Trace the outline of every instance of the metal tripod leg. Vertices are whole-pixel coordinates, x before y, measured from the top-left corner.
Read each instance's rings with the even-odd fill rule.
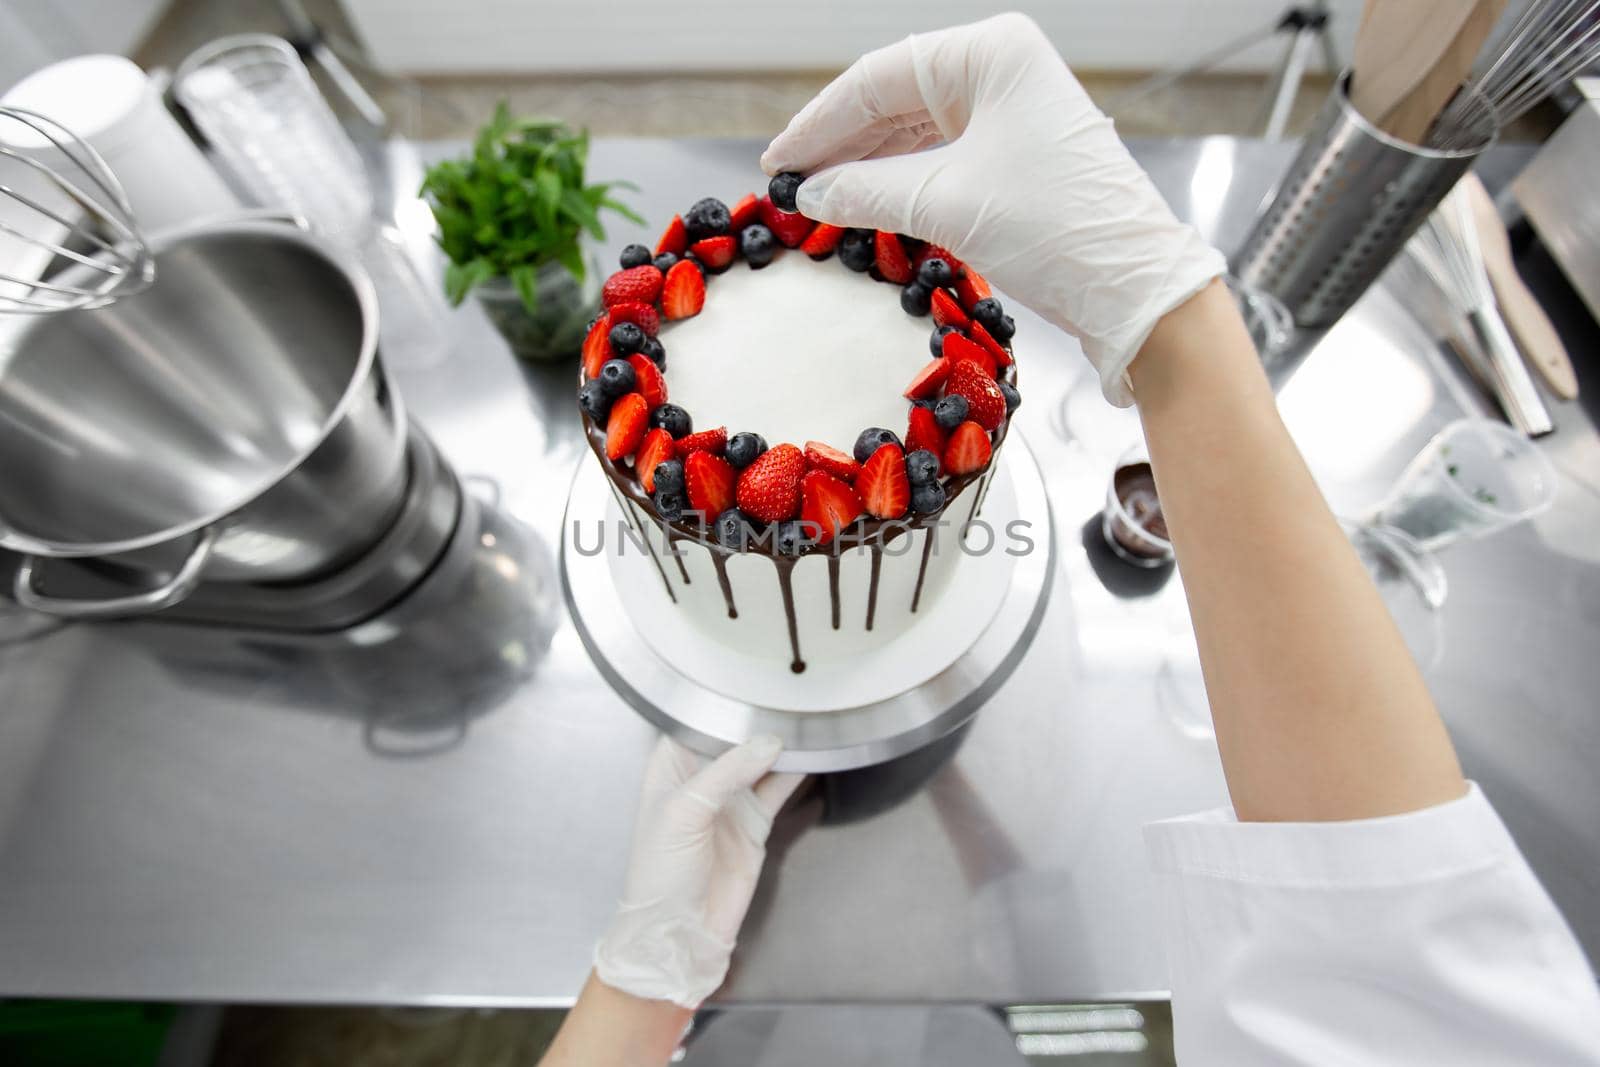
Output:
[[[1203,55],[1191,63],[1157,73],[1109,99],[1104,110],[1113,113],[1148,96],[1167,88],[1190,76],[1204,72],[1257,44],[1280,33],[1281,24],[1275,24],[1234,39]]]
[[[1282,139],[1301,86],[1315,40],[1323,36],[1322,26],[1303,26],[1295,30],[1284,59],[1267,91],[1267,105],[1262,137],[1270,141],[1277,141]]]

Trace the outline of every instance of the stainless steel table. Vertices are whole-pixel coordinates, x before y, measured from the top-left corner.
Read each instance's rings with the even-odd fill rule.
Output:
[[[497,495],[507,545],[494,570],[532,605],[528,618],[491,609],[496,581],[479,574],[415,609],[400,633],[368,628],[361,645],[283,640],[151,623],[72,627],[0,648],[0,994],[200,1000],[558,1005],[575,994],[623,873],[636,784],[654,732],[605,687],[552,598],[556,529],[572,467],[584,453],[573,412],[570,369],[520,370],[473,306],[453,314],[454,351],[438,364],[395,368],[409,405],[478,494]],[[1057,408],[1083,377],[1073,341],[1019,312],[1025,402],[1018,419],[1046,469],[1062,551],[1049,610],[1030,654],[968,729],[915,758],[826,781],[818,799],[782,823],[725,999],[733,1001],[900,1000],[1049,1001],[1161,996],[1167,981],[1139,825],[1225,801],[1178,586],[1103,585],[1087,547],[1121,424],[1105,409],[1076,405],[1070,442],[1058,432]],[[1451,597],[1441,616],[1433,684],[1469,771],[1482,782],[1593,957],[1600,951],[1600,449],[1592,408],[1556,404],[1560,430],[1545,445],[1564,473],[1559,505],[1539,522],[1448,553]],[[1286,417],[1337,509],[1352,513],[1372,503],[1431,432],[1478,401],[1434,351],[1395,293],[1376,292],[1325,339],[1281,396]],[[1230,246],[1291,149],[1219,138],[1136,146],[1177,209]],[[641,210],[655,222],[707,192],[734,195],[759,183],[751,142],[598,141],[591,172],[639,180]],[[428,648],[487,648],[471,671],[433,672]],[[1572,334],[1596,397],[1592,324]],[[618,225],[603,258],[637,235]],[[401,166],[397,186],[415,188],[415,170]]]

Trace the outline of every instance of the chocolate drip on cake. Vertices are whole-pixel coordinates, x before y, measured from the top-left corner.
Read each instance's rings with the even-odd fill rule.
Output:
[[[738,614],[731,585],[726,566],[728,551],[708,546],[708,551],[711,557],[725,601],[729,619],[738,619]]]
[[[831,606],[831,622],[833,630],[838,630],[840,626],[841,611],[840,596],[840,561],[836,552],[828,556],[828,570]]]
[[[675,560],[682,580],[685,585],[692,584],[681,552],[677,551],[676,547],[679,542],[686,539],[680,536],[676,536],[664,520],[658,520],[665,542],[668,554]]]
[[[615,483],[608,480],[613,496],[619,507],[624,513],[629,526],[643,543],[654,564],[669,598],[673,603],[677,603],[677,598],[652,542],[645,530],[637,508],[632,501],[626,500],[619,495]]]
[[[924,544],[910,609],[913,613],[917,612],[926,572],[936,531],[934,527],[929,526],[925,531]]]
[[[797,618],[794,602],[792,583],[792,573],[797,560],[791,559],[774,559],[785,610],[792,655],[791,670],[795,673],[802,673],[806,668],[800,649]]]
[[[865,622],[865,629],[870,632],[873,628],[880,575],[882,555],[882,545],[874,544],[870,549],[870,572],[868,600]]]

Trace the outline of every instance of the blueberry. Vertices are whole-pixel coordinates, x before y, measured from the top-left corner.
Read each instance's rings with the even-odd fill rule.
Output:
[[[942,484],[937,479],[928,483],[913,486],[911,492],[911,509],[916,514],[929,514],[937,512],[944,507],[946,500],[946,493]]]
[[[950,285],[954,280],[954,271],[948,262],[940,257],[932,257],[922,263],[918,271],[918,280],[931,289]]]
[[[858,272],[865,272],[872,266],[875,260],[874,236],[872,230],[850,229],[841,238],[837,251],[840,260],[848,269]]]
[[[665,275],[679,260],[679,255],[669,252],[664,252],[654,258],[652,262],[655,267]]]
[[[594,379],[583,384],[579,390],[580,407],[589,417],[598,423],[604,424],[610,407],[611,398],[607,396],[600,380]]]
[[[901,444],[900,438],[892,431],[878,427],[869,427],[861,432],[853,447],[853,455],[857,462],[864,463],[881,445],[891,443],[897,445]]]
[[[751,533],[750,523],[743,514],[736,509],[730,509],[718,515],[715,521],[715,535],[718,542],[727,548],[742,552],[747,546]]]
[[[660,468],[657,467],[657,489],[652,499],[661,518],[666,521],[672,522],[681,519],[685,504],[685,499],[682,490],[668,490],[661,488],[659,480]]]
[[[770,263],[775,255],[778,244],[769,228],[759,223],[754,223],[744,228],[739,235],[740,250],[752,268],[761,268]]]
[[[935,407],[934,411],[936,423],[947,432],[952,432],[966,419],[969,411],[969,403],[965,397],[952,394],[941,399]]]
[[[941,357],[943,353],[943,340],[946,335],[957,330],[954,326],[944,325],[936,328],[930,336],[930,350],[935,358]]]
[[[1020,394],[1016,388],[1006,381],[998,381],[997,385],[1005,401],[1006,412],[1008,416],[1019,406],[1021,401]]]
[[[637,324],[630,322],[620,322],[611,327],[608,335],[611,346],[618,353],[625,356],[638,352],[642,349],[646,334]]]
[[[667,459],[657,464],[653,475],[656,494],[670,492],[682,494],[685,488],[685,474],[683,461],[675,459]]]
[[[988,297],[976,302],[970,310],[971,317],[978,321],[992,334],[1000,328],[1005,316],[1002,305],[996,298]]]
[[[807,528],[800,520],[786,520],[777,525],[774,538],[774,546],[780,555],[789,556],[797,556],[810,542]]]
[[[937,480],[940,465],[939,460],[930,450],[919,449],[906,456],[905,463],[908,480],[914,486],[924,485]]]
[[[649,416],[649,423],[652,428],[664,428],[675,439],[685,436],[692,432],[692,420],[688,412],[680,406],[672,403],[664,403],[653,410]]]
[[[758,434],[749,432],[741,432],[733,435],[727,441],[724,455],[728,462],[737,469],[743,469],[752,463],[769,448],[766,440]]]
[[[723,202],[715,198],[708,197],[696,202],[684,216],[688,239],[692,242],[715,236],[726,235],[730,231],[731,219],[729,210]]]
[[[900,302],[903,310],[912,315],[924,316],[930,313],[932,290],[928,287],[919,282],[913,282],[904,286],[901,291]]]
[[[768,192],[772,203],[781,210],[787,212],[797,212],[796,194],[805,177],[795,172],[782,172],[770,179]]]
[[[620,264],[622,268],[627,269],[652,263],[652,254],[649,248],[640,244],[630,244],[622,250],[620,257]]]
[[[660,369],[664,370],[666,365],[666,351],[660,340],[654,337],[646,336],[640,349],[641,353],[647,356]]]
[[[1014,336],[1016,328],[1014,318],[1009,315],[1003,315],[997,324],[986,327],[994,338],[1002,343],[1009,342]]]
[[[603,364],[597,379],[603,391],[609,399],[614,399],[634,390],[636,383],[636,373],[633,367],[623,359],[610,359]]]

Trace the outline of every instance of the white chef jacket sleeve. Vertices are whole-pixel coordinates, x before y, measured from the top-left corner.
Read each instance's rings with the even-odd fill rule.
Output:
[[[1144,832],[1161,890],[1171,975],[1176,1046],[1180,1067],[1275,1065],[1600,1065],[1600,992],[1575,938],[1476,784],[1459,800],[1401,816],[1333,823],[1242,823],[1227,809],[1148,825]]]

